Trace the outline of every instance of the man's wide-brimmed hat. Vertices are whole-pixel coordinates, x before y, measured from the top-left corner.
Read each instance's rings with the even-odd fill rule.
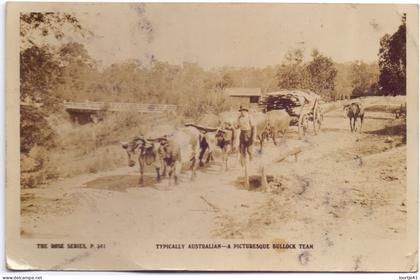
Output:
[[[248,109],[241,106],[240,105],[239,112],[244,111],[248,112]]]

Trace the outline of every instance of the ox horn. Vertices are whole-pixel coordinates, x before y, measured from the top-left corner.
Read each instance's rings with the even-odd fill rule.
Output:
[[[207,132],[216,132],[218,129],[219,128],[207,127],[195,124],[189,123],[184,125],[186,126],[190,126],[194,127],[199,130]]]
[[[156,138],[147,138],[146,141],[155,143],[158,142],[163,141],[168,139],[165,137],[158,137]]]

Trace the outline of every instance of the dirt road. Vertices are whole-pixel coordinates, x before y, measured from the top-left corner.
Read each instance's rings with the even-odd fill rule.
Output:
[[[154,185],[154,172],[147,173],[145,187],[138,187],[138,167],[124,167],[111,172],[85,175],[59,181],[49,185],[31,189],[24,189],[21,194],[22,228],[21,233],[23,238],[134,238],[138,240],[152,236],[157,239],[178,238],[202,239],[223,238],[236,239],[286,236],[295,240],[308,240],[309,235],[323,241],[317,247],[325,250],[343,240],[363,238],[399,239],[406,232],[406,146],[402,143],[401,122],[397,120],[377,119],[366,119],[364,133],[350,133],[346,118],[326,115],[320,135],[314,136],[311,131],[303,141],[297,140],[297,130],[292,130],[287,136],[287,140],[278,146],[267,144],[263,153],[268,176],[271,182],[266,190],[258,186],[258,177],[251,190],[243,189],[241,182],[241,169],[235,156],[231,156],[230,161],[232,165],[229,171],[220,171],[222,165],[217,162],[199,171],[197,181],[189,182],[189,174],[184,173],[178,186],[168,187],[166,180]],[[294,145],[303,145],[303,151],[296,162],[292,156],[281,163],[272,163],[267,159]],[[257,154],[251,173],[258,176],[259,160],[263,157]]]

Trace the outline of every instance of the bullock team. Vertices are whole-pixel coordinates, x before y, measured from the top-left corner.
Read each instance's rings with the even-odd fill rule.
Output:
[[[138,152],[138,159],[140,170],[140,184],[143,184],[143,177],[145,166],[153,166],[156,171],[156,180],[159,182],[163,176],[169,176],[169,185],[171,185],[172,178],[177,185],[182,166],[187,165],[191,171],[191,179],[195,179],[197,168],[203,166],[213,160],[216,153],[220,154],[223,161],[222,168],[229,170],[229,155],[239,153],[239,161],[244,170],[245,180],[245,185],[248,186],[248,165],[253,157],[253,147],[257,145],[261,154],[264,142],[272,139],[276,146],[279,134],[284,139],[292,119],[286,110],[273,110],[266,113],[258,112],[249,112],[247,108],[240,107],[238,111],[223,112],[218,115],[210,114],[205,114],[195,123],[188,123],[178,129],[167,125],[155,126],[149,135],[140,135],[128,142],[123,142],[122,147],[127,151],[129,167],[135,165],[134,158]],[[359,132],[361,132],[364,118],[364,108],[360,102],[353,102],[343,106],[344,114],[350,121],[350,132],[356,132],[356,121],[360,118],[360,127]]]
[[[169,186],[172,180],[177,184],[182,165],[188,165],[191,170],[191,179],[195,179],[197,167],[207,164],[214,159],[215,153],[221,153],[223,161],[222,169],[228,170],[229,166],[228,161],[230,154],[239,152],[240,163],[245,172],[245,185],[248,186],[248,162],[252,160],[254,144],[258,144],[260,153],[263,148],[263,143],[271,138],[276,146],[278,136],[281,135],[283,140],[288,129],[291,118],[287,112],[283,110],[270,111],[266,114],[261,112],[250,113],[246,108],[240,107],[238,112],[224,112],[218,115],[206,114],[196,123],[188,123],[179,128],[172,128],[168,126],[154,127],[152,134],[137,136],[130,141],[121,144],[127,153],[129,166],[135,166],[134,158],[138,152],[138,159],[140,170],[140,184],[143,184],[143,176],[145,165],[152,166],[156,169],[156,180],[159,182],[163,176],[169,176]]]

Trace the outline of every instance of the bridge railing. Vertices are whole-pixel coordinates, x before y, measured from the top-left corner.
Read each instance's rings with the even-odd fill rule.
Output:
[[[129,111],[151,113],[171,111],[175,111],[178,107],[176,105],[164,104],[147,104],[133,103],[101,102],[91,102],[64,102],[64,105],[67,111],[68,110],[94,111],[106,110],[107,111],[114,111],[118,112]]]

